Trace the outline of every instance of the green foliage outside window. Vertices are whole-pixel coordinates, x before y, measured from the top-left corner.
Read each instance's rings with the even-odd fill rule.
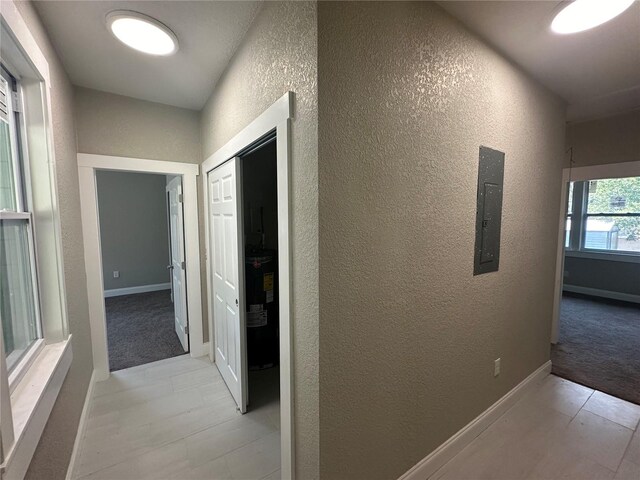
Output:
[[[640,214],[640,177],[631,177],[616,179],[602,179],[589,182],[589,192],[587,214],[599,213],[608,213],[612,214],[629,213]],[[632,241],[640,241],[640,216],[633,217],[611,217],[619,230],[619,237]]]

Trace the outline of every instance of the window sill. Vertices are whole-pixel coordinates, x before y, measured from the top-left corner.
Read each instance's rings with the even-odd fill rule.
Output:
[[[33,344],[28,347],[26,351],[22,355],[22,357],[15,366],[15,368],[10,372],[8,377],[10,392],[13,393],[26,373],[28,372],[30,367],[39,356],[39,355],[46,344],[44,339],[37,339]],[[7,359],[8,362],[11,355]]]
[[[71,336],[65,341],[44,346],[39,353],[28,370],[20,380],[11,395],[15,440],[13,446],[9,451],[5,461],[1,468],[3,480],[22,479],[26,473],[45,426],[70,366],[72,359]]]
[[[640,255],[636,254],[630,254],[609,252],[593,251],[587,251],[565,250],[565,255],[569,257],[582,258],[598,260],[615,261],[629,263],[640,263]]]

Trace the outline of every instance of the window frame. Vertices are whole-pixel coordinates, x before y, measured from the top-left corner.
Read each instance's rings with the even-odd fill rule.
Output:
[[[0,67],[0,74],[8,85],[7,105],[8,109],[10,144],[12,154],[14,190],[16,210],[0,210],[0,220],[22,220],[27,222],[27,241],[28,245],[35,318],[36,335],[34,340],[18,356],[17,360],[7,370],[10,394],[13,392],[31,364],[44,345],[40,299],[40,284],[38,280],[37,257],[34,222],[32,208],[31,189],[27,188],[30,168],[28,153],[24,136],[26,131],[25,120],[22,110],[19,106],[22,95],[22,90],[19,78],[11,72],[11,67],[1,62]],[[14,92],[19,101],[15,106]],[[2,328],[0,323],[0,333]]]
[[[636,213],[617,213],[613,212],[605,213],[588,213],[588,208],[589,186],[591,181],[610,179],[614,180],[619,179],[636,177],[637,175],[628,175],[630,176],[596,178],[572,181],[568,182],[569,185],[573,184],[572,212],[568,208],[568,200],[565,206],[565,218],[571,218],[572,220],[569,235],[569,246],[565,246],[565,253],[570,256],[589,258],[627,261],[635,263],[640,261],[640,251],[622,250],[610,250],[606,249],[590,248],[586,246],[586,224],[589,218],[608,217],[634,218],[636,217],[640,218],[640,211]]]
[[[15,106],[15,101],[13,97],[15,91],[18,97],[22,97],[19,85],[14,92],[12,82],[19,82],[15,75],[10,72],[10,67],[0,62],[0,75],[7,84],[7,102],[9,122],[8,121],[10,139],[15,140],[10,142],[14,175],[14,181],[16,181],[15,193],[16,211],[21,212],[25,210],[24,200],[25,194],[23,180],[21,172],[19,145],[20,139],[18,115],[20,109]],[[11,79],[6,77],[11,75]]]
[[[14,77],[19,85],[18,106],[22,114],[22,121],[16,125],[20,132],[13,148],[18,148],[25,157],[24,169],[19,170],[23,180],[19,194],[29,201],[30,212],[3,212],[5,216],[30,213],[28,234],[31,258],[35,267],[37,287],[41,339],[34,343],[9,374],[4,353],[4,337],[0,336],[0,477],[21,478],[25,475],[72,361],[73,355],[68,325],[62,244],[53,135],[51,84],[48,62],[38,45],[14,0],[5,0],[0,11],[0,59],[8,73]]]

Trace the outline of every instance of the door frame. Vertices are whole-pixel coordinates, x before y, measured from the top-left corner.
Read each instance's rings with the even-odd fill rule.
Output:
[[[205,160],[202,165],[202,173],[206,243],[205,247],[209,338],[209,357],[214,362],[214,338],[213,317],[211,292],[212,282],[210,262],[209,207],[208,175],[210,171],[242,152],[271,132],[276,131],[277,180],[279,304],[280,394],[281,471],[283,479],[294,479],[294,445],[293,384],[292,327],[292,269],[290,227],[291,218],[290,213],[291,191],[290,178],[291,150],[290,122],[293,117],[294,92],[287,92],[272,105],[217,151]]]
[[[77,153],[84,251],[94,367],[97,382],[109,378],[109,370],[104,297],[104,290],[96,175],[96,170],[105,170],[182,176],[184,201],[183,205],[187,291],[187,300],[190,355],[196,358],[207,354],[203,341],[200,266],[199,254],[200,250],[198,231],[197,182],[199,171],[198,165],[176,162],[83,153]]]
[[[559,321],[564,281],[565,235],[565,220],[568,190],[568,182],[610,178],[620,178],[640,176],[640,161],[627,162],[610,164],[603,164],[569,168],[563,168],[562,173],[562,183],[557,251],[554,298],[551,329],[551,344],[557,344],[559,339]],[[604,253],[600,255],[610,255]]]

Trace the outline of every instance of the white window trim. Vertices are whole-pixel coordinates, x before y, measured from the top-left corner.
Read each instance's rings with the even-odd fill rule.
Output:
[[[560,305],[562,299],[565,249],[565,222],[568,188],[569,182],[608,178],[622,178],[640,176],[640,161],[569,168],[563,169],[560,207],[559,212],[559,223],[556,262],[556,270],[554,286],[554,300],[551,327],[551,344],[557,344],[559,337],[559,327]],[[607,259],[614,260],[614,255],[617,261],[637,262],[637,255],[619,254],[607,254],[597,251],[577,252],[573,250],[566,253],[571,256],[578,256],[577,253],[584,258],[592,258],[585,255],[596,256],[600,259]]]
[[[86,269],[94,369],[96,373],[96,382],[109,378],[109,367],[107,341],[102,259],[100,240],[96,176],[96,170],[105,170],[179,175],[183,177],[185,253],[187,268],[187,297],[189,320],[190,356],[199,357],[207,354],[203,341],[200,264],[200,248],[198,230],[197,185],[198,165],[185,163],[82,153],[77,153],[85,263]]]
[[[2,480],[22,479],[26,473],[72,360],[71,338],[68,334],[65,284],[63,266],[61,228],[58,209],[54,151],[53,147],[49,66],[13,0],[2,1],[0,25],[2,59],[21,80],[28,137],[26,142],[29,152],[30,169],[38,169],[38,187],[35,192],[31,187],[31,178],[26,179],[31,193],[38,195],[38,214],[34,220],[37,229],[39,222],[38,215],[45,215],[43,229],[39,239],[43,250],[36,257],[38,273],[46,278],[40,284],[47,297],[42,313],[42,332],[45,338],[39,341],[20,362],[23,367],[14,369],[10,379],[7,371],[4,351],[0,352],[0,414],[4,460],[0,468]]]

